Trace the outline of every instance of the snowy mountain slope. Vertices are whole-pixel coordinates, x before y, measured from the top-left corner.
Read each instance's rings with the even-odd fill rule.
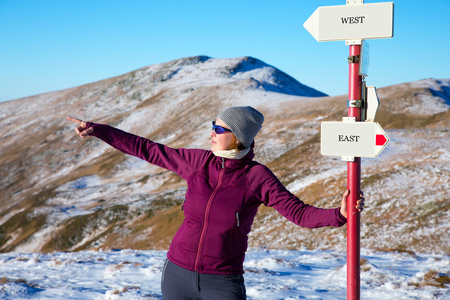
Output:
[[[0,103],[0,129],[1,135],[0,166],[0,252],[23,252],[109,248],[166,249],[183,217],[180,207],[186,187],[178,176],[116,151],[94,138],[80,140],[74,133],[74,126],[64,119],[68,115],[95,122],[106,123],[174,147],[209,148],[210,123],[221,109],[231,105],[252,105],[262,111],[267,119],[256,141],[256,159],[268,165],[289,189],[306,202],[323,207],[336,207],[346,184],[346,165],[337,158],[320,156],[319,135],[320,121],[339,120],[346,115],[346,97],[328,97],[297,82],[286,74],[254,58],[213,59],[201,55],[147,67],[117,77],[66,90]],[[362,187],[366,194],[367,208],[362,217],[362,247],[378,250],[449,253],[449,143],[448,93],[450,81],[430,79],[378,89],[381,106],[377,118],[392,140],[379,158],[363,160]],[[250,237],[250,245],[295,249],[304,248],[345,249],[345,229],[301,229],[285,220],[273,210],[261,207]]]
[[[0,253],[0,299],[63,299],[67,300],[84,299],[131,299],[161,299],[161,273],[167,251],[118,249],[107,251],[92,251],[41,253]],[[318,299],[337,300],[346,299],[346,258],[345,253],[334,251],[305,250],[297,251],[256,249],[249,249],[244,265],[247,299],[269,300],[276,299]],[[402,253],[376,253],[362,250],[361,299],[369,300],[388,299],[448,299],[450,294],[448,284],[449,256],[443,255],[429,254],[425,256]]]

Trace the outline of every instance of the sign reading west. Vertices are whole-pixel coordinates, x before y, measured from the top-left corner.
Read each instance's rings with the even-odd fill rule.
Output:
[[[376,3],[353,5],[346,5],[319,7],[308,19],[303,25],[308,32],[318,41],[330,41],[345,40],[366,39],[393,38],[393,2],[385,2],[383,3]]]
[[[321,154],[331,156],[373,157],[377,157],[389,142],[389,138],[380,125],[376,122],[321,122]]]

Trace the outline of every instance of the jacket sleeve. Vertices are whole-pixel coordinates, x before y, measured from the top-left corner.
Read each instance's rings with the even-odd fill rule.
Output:
[[[98,124],[89,122],[87,128],[93,127],[94,131],[90,135],[98,138],[115,148],[126,154],[132,155],[158,166],[175,172],[181,177],[185,179],[191,175],[195,170],[191,162],[196,161],[195,157],[201,155],[205,155],[206,151],[202,150],[188,149],[176,149],[154,142],[150,140],[121,130],[108,125]]]
[[[283,216],[294,223],[302,227],[311,228],[315,228],[327,226],[339,227],[347,223],[346,218],[340,214],[340,208],[326,209],[319,208],[306,204],[297,197],[287,190],[279,180],[267,167],[260,165],[264,170],[260,176],[259,180],[262,180],[262,184],[257,191],[257,195],[266,206],[274,208]]]

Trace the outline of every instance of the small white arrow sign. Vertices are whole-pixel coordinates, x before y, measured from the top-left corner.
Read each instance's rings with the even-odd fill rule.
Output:
[[[329,156],[342,156],[365,157],[377,157],[389,142],[389,138],[380,125],[376,122],[322,122],[321,127],[321,154]]]
[[[394,2],[384,2],[382,3],[375,3],[355,5],[346,5],[319,7],[308,19],[303,25],[306,30],[318,41],[331,41],[344,40],[393,38],[393,12]]]
[[[368,86],[367,88],[366,86],[366,121],[375,121],[375,117],[378,109],[379,107],[379,100],[377,96],[376,89],[376,88],[372,86]]]

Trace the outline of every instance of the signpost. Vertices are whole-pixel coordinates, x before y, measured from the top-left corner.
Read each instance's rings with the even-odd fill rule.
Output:
[[[393,38],[393,2],[365,4],[363,0],[347,0],[347,5],[323,7],[319,7],[308,19],[304,24],[305,29],[318,41],[345,41],[350,46],[348,61],[349,65],[348,110],[348,118],[344,118],[344,122],[322,122],[321,151],[323,155],[340,156],[347,161],[347,189],[351,191],[347,199],[348,214],[347,219],[347,299],[360,300],[360,214],[355,206],[361,190],[361,157],[377,157],[388,143],[389,139],[379,124],[374,122],[379,103],[374,87],[363,87],[362,76],[367,76],[368,59],[364,59],[361,47],[365,39]],[[367,46],[365,50],[367,56]]]

